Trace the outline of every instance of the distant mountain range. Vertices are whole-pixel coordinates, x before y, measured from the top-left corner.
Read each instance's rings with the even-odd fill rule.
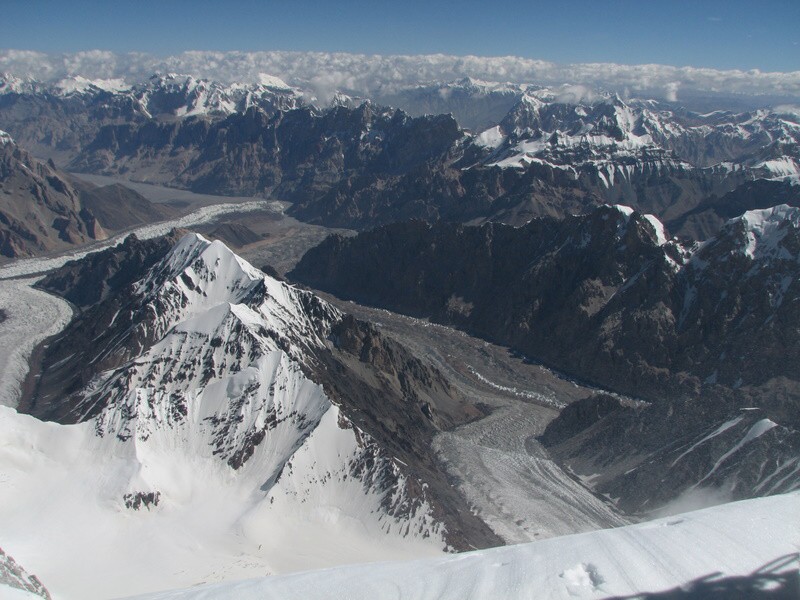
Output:
[[[678,235],[700,239],[711,236],[726,218],[718,200],[732,193],[742,210],[798,201],[800,118],[792,109],[766,109],[738,114],[724,111],[698,114],[667,104],[597,93],[588,99],[567,98],[551,89],[487,84],[466,79],[434,92],[423,87],[392,99],[409,106],[414,113],[445,110],[455,102],[472,121],[493,125],[473,134],[452,116],[414,116],[370,102],[337,96],[332,107],[321,108],[305,103],[300,92],[274,80],[251,86],[228,86],[176,76],[161,76],[137,86],[124,87],[107,82],[74,81],[54,86],[8,80],[0,90],[0,124],[26,147],[42,155],[52,155],[70,170],[111,175],[216,194],[272,196],[295,203],[291,213],[303,220],[334,226],[364,228],[405,218],[523,223],[535,216],[583,213],[605,203],[622,203],[657,216]]]

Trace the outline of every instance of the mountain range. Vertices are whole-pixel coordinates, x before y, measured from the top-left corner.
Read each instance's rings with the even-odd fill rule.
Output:
[[[719,223],[716,200],[733,193],[742,202],[753,197],[753,182],[765,180],[744,210],[782,202],[797,205],[800,123],[792,108],[763,109],[739,114],[723,111],[701,114],[651,100],[624,100],[617,95],[599,94],[587,99],[569,99],[552,89],[459,82],[450,96],[479,112],[484,104],[501,98],[505,115],[493,111],[494,125],[474,134],[463,128],[453,116],[417,116],[367,101],[340,100],[327,109],[304,102],[299,92],[279,83],[228,86],[169,75],[128,89],[111,91],[91,82],[57,88],[7,82],[0,98],[0,125],[31,149],[59,157],[69,170],[112,175],[215,194],[268,196],[293,202],[292,214],[306,221],[337,227],[363,228],[407,218],[460,221],[497,221],[520,225],[535,216],[583,213],[605,203],[623,203],[657,216],[680,235],[700,239],[714,233]]]
[[[306,254],[289,276],[338,296],[451,325],[513,349],[582,380],[647,402],[637,406],[600,395],[567,407],[544,434],[543,442],[574,472],[592,478],[592,486],[629,513],[651,510],[703,485],[723,495],[743,498],[792,488],[800,484],[800,434],[794,409],[800,388],[798,365],[800,302],[800,209],[783,206],[748,213],[727,222],[714,238],[691,244],[667,239],[663,225],[654,217],[620,206],[604,206],[585,216],[534,219],[519,229],[497,223],[474,227],[444,223],[410,222],[390,225],[351,237],[333,236]]]
[[[604,597],[677,587],[701,593],[717,583],[706,572],[725,558],[725,584],[787,590],[794,534],[791,506],[800,483],[800,113],[791,106],[699,113],[677,105],[583,89],[463,80],[382,89],[369,99],[334,92],[325,102],[272,76],[236,85],[166,73],[141,82],[73,77],[52,83],[0,77],[0,339],[10,350],[0,361],[3,397],[0,415],[0,593],[108,597],[269,575],[267,582],[188,590],[162,597],[303,595],[337,593],[382,598],[388,588],[436,596],[509,596],[534,587],[565,597]],[[350,563],[420,558],[415,565],[362,566],[295,576],[290,573]],[[484,549],[565,534],[580,535],[505,549]],[[746,501],[676,518],[673,513],[739,500]],[[730,525],[752,510],[758,518],[734,533]],[[766,532],[775,539],[755,541],[746,561],[740,556],[750,539]],[[89,174],[110,177],[111,185],[87,183]]]

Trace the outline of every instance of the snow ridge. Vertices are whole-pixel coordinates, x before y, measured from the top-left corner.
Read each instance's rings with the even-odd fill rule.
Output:
[[[557,88],[528,88],[517,103],[499,125],[472,137],[473,144],[483,151],[482,165],[504,168],[526,169],[536,163],[567,171],[574,180],[584,176],[592,183],[608,188],[631,181],[635,175],[658,173],[665,174],[693,169],[708,170],[709,175],[726,176],[746,168],[753,177],[800,183],[800,124],[796,113],[779,109],[736,114],[723,111],[699,114],[652,101],[624,100],[615,94],[592,91],[578,86]]]
[[[746,243],[742,250],[745,255],[753,259],[771,257],[787,259],[792,259],[791,252],[781,245],[790,228],[797,230],[800,226],[800,209],[783,204],[768,209],[748,211],[741,216],[728,221],[727,227],[743,226],[746,237]]]

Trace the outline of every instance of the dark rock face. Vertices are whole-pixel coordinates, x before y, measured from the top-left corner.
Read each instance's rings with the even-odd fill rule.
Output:
[[[710,238],[720,230],[726,221],[749,210],[763,209],[782,204],[795,207],[800,206],[800,187],[786,182],[763,180],[748,182],[721,196],[712,195],[704,200],[694,208],[686,212],[677,218],[666,222],[667,227],[676,236],[687,239],[704,240]]]
[[[88,255],[79,261],[72,261],[45,277],[38,285],[45,290],[65,298],[78,308],[78,313],[63,332],[51,342],[43,353],[40,378],[30,396],[21,400],[20,408],[40,418],[62,422],[76,422],[90,418],[101,410],[102,406],[89,407],[87,411],[75,412],[76,407],[62,399],[83,388],[97,373],[122,365],[143,347],[152,342],[147,325],[153,320],[151,309],[131,304],[130,286],[143,277],[145,273],[169,251],[180,233],[176,231],[168,236],[142,242],[132,235],[119,246]]]
[[[150,506],[156,507],[160,501],[160,492],[137,492],[135,493],[128,493],[123,496],[123,500],[126,508],[134,510],[139,510],[142,508],[149,510]]]
[[[713,502],[782,492],[800,487],[798,471],[800,383],[799,290],[800,229],[797,210],[783,205],[730,220],[712,240],[696,246],[660,242],[656,224],[638,214],[606,206],[586,216],[535,220],[520,229],[494,224],[479,227],[415,222],[390,225],[346,239],[335,235],[308,253],[289,276],[342,297],[450,324],[521,351],[577,377],[635,397],[651,400],[652,404],[623,402],[603,393],[567,406],[540,438],[555,458],[579,475],[590,477],[592,487],[631,514],[679,506],[685,510]]]
[[[220,239],[230,247],[235,248],[239,248],[262,240],[263,238],[254,232],[244,224],[238,223],[222,223],[211,229],[206,235],[211,239]]]
[[[7,131],[21,144],[39,156],[52,157],[61,165],[67,164],[82,149],[95,139],[102,127],[117,125],[141,125],[152,120],[169,122],[190,115],[197,115],[204,119],[218,120],[233,112],[243,113],[248,107],[255,106],[271,116],[280,110],[290,110],[302,104],[300,94],[294,89],[258,84],[228,87],[213,81],[170,75],[153,77],[128,89],[114,92],[99,88],[92,84],[78,86],[75,92],[33,82],[20,89],[2,90],[4,81],[0,79],[0,129]]]
[[[94,239],[104,239],[107,235],[92,213],[82,207],[79,195],[64,174],[59,172],[51,165],[36,160],[13,143],[0,144],[0,255],[11,258],[34,255],[73,244],[82,244]]]
[[[46,600],[50,600],[51,596],[49,592],[36,576],[30,574],[9,555],[0,548],[0,585],[32,594],[40,597]]]
[[[618,411],[624,410],[621,401],[609,394],[596,394],[569,404],[563,409],[555,420],[549,423],[542,435],[537,439],[546,446],[550,446],[572,437],[589,428],[609,414]]]
[[[175,216],[175,210],[168,205],[152,203],[136,192],[122,185],[116,184],[99,187],[73,179],[72,184],[77,189],[83,209],[91,213],[103,226],[107,231],[118,231],[139,225],[164,220]]]
[[[677,160],[666,150],[653,148],[638,155],[611,160],[613,169],[623,169],[625,176],[609,182],[602,149],[573,147],[549,157],[551,161],[533,161],[524,168],[494,167],[491,152],[473,142],[449,115],[414,117],[366,103],[354,108],[340,106],[321,113],[305,108],[269,115],[256,109],[215,121],[193,117],[177,121],[107,125],[71,164],[73,170],[119,175],[211,193],[230,195],[268,195],[294,203],[289,212],[301,220],[330,226],[360,229],[409,218],[459,221],[492,220],[521,225],[536,216],[580,214],[604,203],[622,202],[667,218],[680,216],[710,195],[723,195],[755,177],[749,170],[696,169]],[[596,116],[608,135],[621,135],[611,116]],[[511,152],[513,139],[509,138],[504,147]],[[603,104],[596,111],[611,110]]]
[[[794,397],[792,405],[796,407],[796,394],[786,382],[771,385],[734,391],[710,390],[701,398],[683,399],[634,408],[619,408],[609,412],[587,428],[576,432],[570,415],[559,416],[541,441],[546,441],[553,456],[577,474],[593,476],[592,486],[595,491],[615,500],[617,506],[630,514],[679,512],[717,503],[785,492],[800,488],[800,474],[797,469],[797,457],[800,450],[800,432],[797,417],[778,398],[787,394]]]
[[[293,203],[292,214],[305,221],[337,227],[361,229],[409,218],[468,222],[490,220],[520,225],[535,217],[585,213],[604,203],[624,203],[672,223],[709,198],[720,198],[757,179],[779,177],[795,168],[799,157],[796,117],[772,111],[737,114],[722,112],[701,115],[648,101],[624,101],[615,96],[603,96],[593,102],[561,98],[544,90],[514,86],[494,86],[468,80],[438,88],[420,88],[382,99],[410,106],[417,117],[371,104],[346,102],[325,110],[303,106],[295,91],[258,86],[247,92],[206,81],[167,76],[116,94],[95,88],[67,95],[40,90],[0,94],[0,124],[41,155],[57,153],[72,170],[108,174],[215,194],[272,196]],[[427,116],[422,113],[450,112],[451,108],[472,123],[499,123],[488,139],[462,130],[451,115]],[[700,210],[678,233],[695,236],[708,235],[717,221]]]
[[[15,92],[0,94],[0,129],[7,131],[23,146],[34,152],[39,156],[52,157],[63,164],[63,160],[73,157],[78,150],[92,141],[103,124],[119,124],[127,122],[143,122],[148,118],[133,99],[98,90],[96,95],[60,97],[49,93],[19,93]]]
[[[650,399],[698,393],[704,382],[728,385],[761,384],[781,375],[800,382],[800,371],[790,363],[799,358],[795,309],[797,266],[792,260],[798,229],[788,221],[780,244],[788,254],[783,258],[754,258],[741,254],[747,242],[743,224],[736,220],[687,259],[690,249],[673,243],[659,245],[653,224],[635,212],[629,216],[615,208],[604,207],[584,217],[568,217],[564,220],[538,219],[518,229],[500,225],[473,227],[415,222],[388,226],[351,238],[331,237],[304,257],[290,276],[310,285],[347,298],[454,325],[478,335],[508,345],[571,374],[624,393]]]
[[[80,260],[68,262],[62,267],[46,276],[37,284],[40,288],[64,298],[76,306],[82,311],[88,310],[102,301],[124,295],[128,287],[143,276],[146,271],[162,258],[184,231],[174,229],[168,236],[142,241],[133,234],[129,235],[120,245],[106,250],[90,254]]]
[[[436,502],[433,515],[442,521],[458,523],[458,529],[449,530],[448,541],[456,547],[466,548],[471,544],[486,547],[503,543],[480,519],[473,515],[434,459],[431,443],[435,434],[481,417],[483,413],[454,390],[440,372],[411,354],[399,343],[384,336],[371,325],[346,315],[332,327],[330,336],[333,346],[329,352],[319,353],[317,357],[323,367],[310,376],[320,380],[329,396],[337,401],[349,419],[359,428],[375,439],[381,448],[401,460],[416,480],[423,482]]]
[[[322,197],[340,184],[367,171],[374,176],[395,177],[441,157],[462,133],[451,116],[412,118],[400,112],[380,109],[366,102],[354,110],[340,107],[318,114],[310,109],[299,109],[271,116],[254,108],[216,122],[193,117],[172,123],[149,122],[143,125],[108,126],[101,130],[98,136],[72,164],[73,169],[111,174],[130,173],[139,178],[227,195],[273,195],[293,201]]]

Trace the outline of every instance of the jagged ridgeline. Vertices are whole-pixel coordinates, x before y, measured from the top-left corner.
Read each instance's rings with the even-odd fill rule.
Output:
[[[553,90],[462,82],[447,89],[462,122],[450,115],[431,116],[451,104],[433,102],[430,89],[384,98],[407,106],[418,117],[374,103],[341,99],[341,104],[325,108],[304,104],[298,91],[275,80],[249,86],[224,86],[214,82],[169,76],[121,89],[103,89],[89,82],[59,87],[11,81],[0,87],[0,124],[25,146],[43,155],[53,155],[72,170],[119,176],[216,194],[269,196],[294,203],[291,212],[300,219],[324,225],[359,229],[408,218],[499,221],[519,225],[536,216],[584,213],[604,203],[622,203],[657,216],[677,234],[701,240],[715,233],[730,215],[719,201],[732,193],[741,211],[784,203],[798,205],[798,186],[788,185],[798,177],[798,117],[792,110],[766,109],[737,114],[725,111],[702,114],[648,100],[627,100],[601,93],[593,100],[565,100]],[[482,127],[474,132],[463,129],[465,120]],[[753,193],[752,182],[763,184]]]
[[[46,277],[39,286],[70,300],[78,310],[73,322],[45,349],[38,384],[19,408],[37,417],[62,424],[56,429],[81,440],[70,452],[92,452],[85,460],[102,462],[103,455],[119,457],[114,476],[95,465],[103,484],[89,490],[102,504],[122,513],[141,511],[163,515],[192,514],[195,502],[206,511],[218,493],[230,502],[214,527],[223,530],[241,518],[247,535],[262,544],[277,536],[311,536],[302,554],[325,559],[341,538],[358,550],[382,538],[390,549],[418,547],[420,552],[494,545],[501,542],[472,512],[434,464],[430,444],[435,433],[479,417],[481,412],[460,396],[439,372],[369,325],[344,315],[318,297],[265,275],[231,252],[224,244],[176,231],[170,237],[144,241],[129,237],[123,244],[68,264]],[[31,436],[44,435],[47,423],[29,422]]]

